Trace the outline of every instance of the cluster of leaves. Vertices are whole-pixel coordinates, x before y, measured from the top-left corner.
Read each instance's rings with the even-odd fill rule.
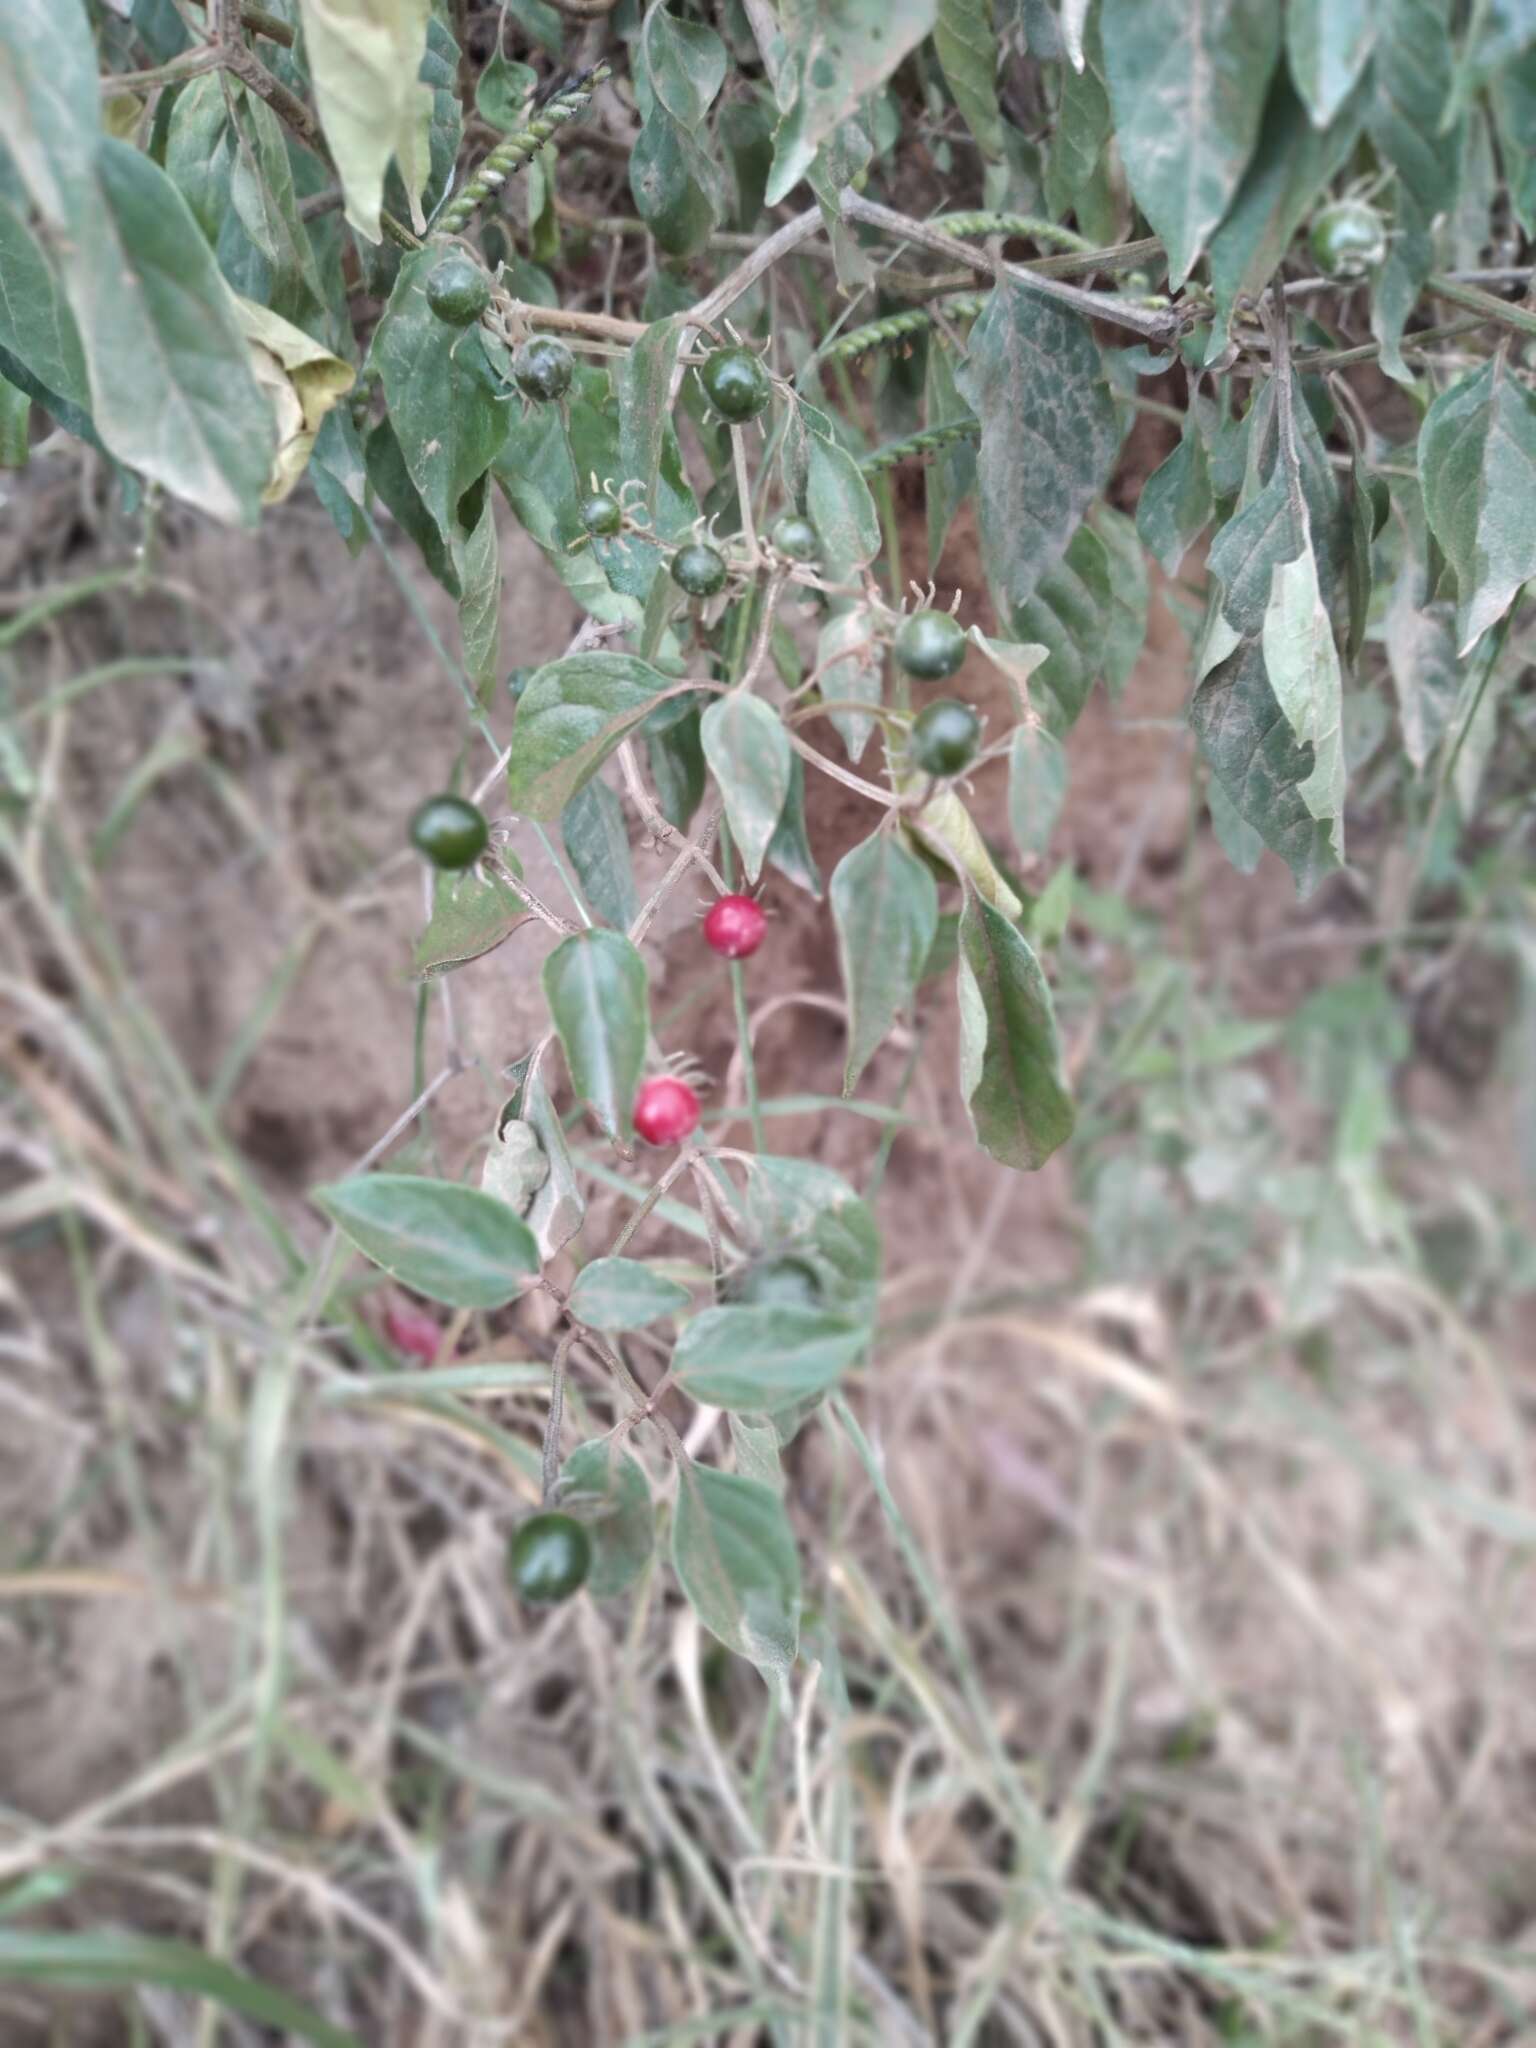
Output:
[[[1027,894],[972,816],[962,770],[1005,759],[1017,854],[1039,856],[1066,794],[1065,738],[1096,682],[1123,687],[1145,636],[1149,560],[1171,575],[1209,533],[1190,717],[1208,766],[1212,825],[1239,867],[1274,849],[1306,890],[1344,861],[1352,708],[1390,680],[1404,758],[1451,819],[1470,816],[1521,652],[1510,623],[1536,560],[1536,432],[1520,239],[1536,228],[1536,9],[1435,0],[974,0],[624,0],[578,31],[544,0],[274,0],[263,10],[156,0],[10,0],[0,19],[0,447],[24,459],[34,408],[103,451],[123,480],[244,523],[306,477],[351,547],[365,545],[383,505],[457,604],[476,717],[492,743],[503,669],[497,509],[509,505],[589,622],[572,651],[517,681],[503,824],[444,867],[417,971],[447,973],[539,915],[560,934],[543,974],[552,1030],[519,1069],[478,1189],[382,1172],[325,1190],[322,1205],[363,1253],[429,1297],[484,1311],[506,1304],[581,1230],[583,1195],[542,1064],[558,1038],[575,1098],[626,1155],[644,1075],[665,1065],[652,1025],[624,797],[724,892],[739,868],[822,894],[805,829],[807,769],[859,793],[878,820],[829,880],[848,1014],[848,1090],[926,981],[949,976],[960,1016],[962,1097],[979,1143],[1007,1167],[1035,1169],[1073,1128]],[[717,1635],[773,1672],[794,1656],[799,1571],[778,1488],[778,1445],[869,1345],[880,1251],[868,1210],[838,1178],[808,1164],[708,1148],[688,1144],[645,1203],[689,1173],[712,1250],[707,1299],[615,1245],[567,1293],[545,1488],[591,1525],[593,1584],[614,1591],[644,1562],[652,1519],[628,1433],[654,1424],[679,1466],[672,1550],[681,1583]],[[925,461],[930,570],[961,504],[973,496],[996,634],[903,608],[887,471]],[[696,1468],[623,1355],[629,1332],[673,1323],[669,1387],[731,1413],[738,1471]],[[578,1341],[612,1373],[620,1412],[613,1438],[558,1467],[560,1364]],[[1005,677],[1014,718],[973,752],[967,711],[919,701],[971,648]],[[1137,415],[1173,413],[1179,437],[1128,517],[1104,498]],[[512,841],[556,823],[579,882],[573,923],[527,889]],[[596,236],[637,252],[618,315],[569,303]],[[916,156],[967,210],[918,222],[880,202]],[[805,1299],[731,1297],[786,1260],[806,1277]],[[579,42],[582,70],[544,91],[536,67]],[[622,152],[587,148],[599,113]],[[842,759],[802,735],[821,719]]]

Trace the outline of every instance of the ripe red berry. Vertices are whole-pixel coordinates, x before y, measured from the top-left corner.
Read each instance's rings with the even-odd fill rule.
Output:
[[[385,1311],[385,1329],[389,1340],[399,1351],[422,1358],[430,1363],[436,1359],[443,1335],[442,1326],[430,1313],[413,1303],[391,1301]]]
[[[689,1135],[698,1125],[700,1113],[698,1097],[690,1086],[670,1074],[648,1079],[642,1083],[633,1105],[633,1122],[638,1135],[648,1144],[659,1146],[675,1143]]]
[[[734,893],[718,899],[707,914],[704,924],[704,935],[709,946],[719,955],[730,960],[745,959],[757,951],[766,933],[766,915],[754,899]]]

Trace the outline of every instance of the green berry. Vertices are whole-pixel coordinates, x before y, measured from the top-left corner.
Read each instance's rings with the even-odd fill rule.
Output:
[[[569,349],[562,343],[548,336],[536,335],[522,342],[513,357],[513,375],[515,383],[524,396],[537,401],[556,401],[570,389],[574,371],[574,359]]]
[[[1383,220],[1374,208],[1360,201],[1343,200],[1321,212],[1312,229],[1311,246],[1316,263],[1326,276],[1341,281],[1358,281],[1382,262],[1386,253],[1386,238]]]
[[[520,665],[509,671],[506,680],[507,693],[514,703],[519,702],[535,671],[532,666]]]
[[[586,1580],[591,1566],[591,1543],[586,1528],[571,1516],[560,1512],[541,1512],[524,1521],[514,1535],[509,1546],[508,1567],[512,1583],[523,1600],[540,1605],[562,1601],[574,1594]]]
[[[976,754],[980,736],[980,720],[970,706],[953,699],[938,699],[927,705],[914,721],[909,742],[910,758],[918,768],[933,776],[949,777],[959,774],[970,765]]]
[[[716,594],[724,587],[727,577],[727,563],[718,550],[706,544],[694,543],[679,549],[672,558],[671,574],[677,585],[691,596],[705,598]]]
[[[445,323],[458,327],[467,327],[481,318],[491,302],[491,284],[484,271],[468,255],[455,251],[446,255],[433,267],[426,280],[426,294],[431,311]]]
[[[727,1279],[722,1288],[722,1297],[730,1304],[748,1306],[778,1306],[816,1308],[822,1304],[822,1286],[816,1270],[806,1260],[787,1254],[759,1260],[740,1268]]]
[[[772,390],[771,379],[759,358],[749,349],[740,346],[714,350],[706,359],[700,373],[705,391],[714,409],[731,423],[738,424],[754,419],[768,405]]]
[[[446,793],[430,798],[416,810],[409,827],[410,842],[435,868],[459,871],[472,865],[486,849],[489,835],[486,820],[476,805],[460,797]]]
[[[595,536],[611,536],[620,532],[622,524],[622,510],[617,500],[606,492],[599,492],[586,497],[581,508],[581,517],[588,533]]]
[[[954,675],[963,663],[966,651],[966,639],[963,629],[951,615],[933,610],[921,610],[905,620],[895,636],[895,652],[901,667],[912,677],[923,680],[944,680]]]
[[[820,554],[819,536],[810,520],[799,514],[785,513],[775,523],[770,534],[771,545],[780,553],[796,562],[809,563],[816,561]]]

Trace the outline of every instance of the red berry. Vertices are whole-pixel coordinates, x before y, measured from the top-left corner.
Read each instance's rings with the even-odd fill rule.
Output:
[[[758,903],[750,897],[737,894],[721,897],[712,907],[705,918],[704,933],[708,945],[725,959],[737,960],[749,957],[759,948],[766,933],[766,917]]]
[[[645,1080],[639,1089],[633,1107],[633,1122],[638,1135],[648,1144],[659,1146],[676,1143],[691,1133],[698,1125],[700,1113],[698,1097],[692,1088],[674,1076],[664,1075]]]
[[[417,1305],[392,1301],[386,1309],[385,1320],[386,1333],[390,1341],[398,1350],[431,1362],[436,1359],[443,1335],[442,1327],[435,1318]]]

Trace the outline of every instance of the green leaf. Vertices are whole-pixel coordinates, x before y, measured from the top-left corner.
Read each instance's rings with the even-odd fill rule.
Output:
[[[97,144],[90,187],[69,233],[63,281],[88,369],[94,426],[111,454],[179,496],[225,522],[255,523],[277,439],[272,411],[256,384],[230,290],[182,198],[160,167],[130,145],[106,139]]]
[[[1062,734],[1076,721],[1105,662],[1114,596],[1107,548],[1092,527],[1084,523],[1073,536],[1064,558],[1047,573],[1028,602],[1014,608],[1011,624],[1020,639],[1046,647],[1048,658],[1035,669],[1031,680],[1046,688],[1054,702],[1045,713]]]
[[[643,113],[647,111],[643,94],[651,94],[686,130],[697,131],[725,81],[728,60],[725,46],[714,30],[704,25],[675,19],[658,0],[647,11],[638,49],[642,61],[634,73]]]
[[[822,879],[807,835],[805,819],[805,765],[797,754],[791,760],[791,777],[783,808],[766,856],[768,863],[795,885],[818,899],[822,892]]]
[[[958,981],[961,1032],[961,1088],[978,1142],[994,1159],[1015,1170],[1034,1171],[1072,1134],[1075,1113],[1063,1076],[1050,991],[1033,951],[1013,924],[967,889],[960,919]]]
[[[999,53],[991,0],[938,0],[934,45],[939,62],[963,118],[984,155],[996,158],[1003,154],[1003,130],[995,83]]]
[[[1421,774],[1446,729],[1455,702],[1460,678],[1454,629],[1454,607],[1426,601],[1424,562],[1406,553],[1383,621],[1383,640],[1397,701],[1405,751],[1416,773]]]
[[[619,454],[620,480],[633,480],[644,485],[644,502],[656,521],[658,475],[664,448],[671,433],[670,385],[685,324],[680,316],[652,324],[630,347],[618,374],[616,397],[619,411]],[[661,528],[664,539],[675,536]]]
[[[1008,806],[1011,833],[1022,857],[1043,856],[1062,807],[1068,780],[1068,758],[1059,740],[1043,726],[1025,724],[1017,728],[1012,739],[1009,758]]]
[[[643,960],[627,938],[595,926],[566,938],[547,958],[542,977],[544,991],[565,1055],[575,1092],[589,1105],[605,1134],[619,1142],[631,1136],[631,1107],[641,1075],[649,1031],[648,988]]]
[[[413,954],[412,973],[423,978],[443,974],[496,948],[532,915],[507,882],[487,867],[477,867],[457,873],[440,873],[435,876],[431,916]]]
[[[379,1173],[362,1175],[315,1189],[312,1198],[354,1247],[404,1285],[435,1300],[463,1308],[490,1309],[506,1304],[519,1292],[522,1276],[538,1271],[538,1248],[527,1226],[506,1203],[461,1184],[413,1175]]]
[[[1213,831],[1228,860],[1241,874],[1250,875],[1254,873],[1265,849],[1265,839],[1237,811],[1223,783],[1212,774],[1207,786],[1207,799]]]
[[[939,923],[937,887],[930,869],[904,846],[893,831],[878,830],[840,860],[831,880],[830,901],[837,933],[843,983],[848,999],[848,1046],[844,1077],[844,1095],[850,1094],[869,1059],[887,1035],[898,1014],[912,1002]]]
[[[639,1462],[610,1437],[580,1445],[563,1465],[554,1504],[583,1523],[592,1544],[592,1560],[585,1587],[595,1598],[609,1598],[624,1593],[643,1572],[655,1546],[655,1514],[648,1483]]]
[[[1490,93],[1500,144],[1500,152],[1508,187],[1509,204],[1518,223],[1528,239],[1536,235],[1536,48],[1516,61],[1502,66],[1491,82]]]
[[[884,649],[873,633],[870,615],[864,607],[856,605],[831,614],[818,635],[817,667],[820,672],[819,690],[824,703],[878,706],[883,702]],[[828,713],[852,763],[858,764],[874,728],[875,720],[860,710],[843,708]]]
[[[463,545],[463,593],[458,603],[464,668],[484,702],[488,700],[501,675],[500,603],[502,584],[500,551],[494,513],[495,497],[487,490],[478,520]]]
[[[369,434],[364,453],[367,480],[403,530],[418,545],[428,570],[456,600],[462,595],[461,565],[454,557],[463,551],[451,549],[417,490],[388,416],[376,422]]]
[[[780,1305],[739,1305],[706,1309],[689,1322],[675,1348],[672,1365],[676,1383],[694,1399],[729,1410],[769,1414],[826,1392],[869,1343],[869,1326],[815,1308]]]
[[[740,853],[748,882],[756,883],[786,800],[791,776],[792,750],[781,719],[765,702],[739,688],[713,701],[701,717],[701,738],[704,756],[719,788],[732,836]]]
[[[1188,550],[1213,515],[1213,499],[1204,442],[1192,412],[1186,416],[1179,444],[1144,484],[1136,507],[1136,526],[1142,540],[1167,575],[1174,576]]]
[[[1104,0],[1101,18],[1102,45],[1120,152],[1136,202],[1166,246],[1171,286],[1181,287],[1234,196],[1257,140],[1267,86],[1279,52],[1280,10],[1269,0]]]
[[[1022,915],[1022,904],[999,869],[980,830],[953,786],[946,786],[934,794],[910,822],[910,830],[949,868],[957,882],[968,878],[983,898],[1010,920]]]
[[[1108,96],[1097,65],[1085,61],[1081,68],[1065,67],[1061,73],[1061,89],[1045,172],[1043,188],[1047,210],[1053,219],[1073,210],[1080,198],[1088,191],[1098,171],[1113,124]]]
[[[1145,555],[1133,520],[1106,503],[1101,503],[1094,512],[1094,528],[1104,545],[1110,573],[1111,603],[1102,662],[1104,678],[1112,696],[1118,698],[1128,681],[1145,643],[1148,619],[1149,589]]]
[[[530,98],[538,86],[538,74],[530,65],[510,59],[498,48],[494,51],[476,81],[475,103],[478,113],[493,126],[511,133],[526,125]]]
[[[691,706],[685,717],[662,732],[645,735],[648,763],[662,813],[677,829],[686,831],[702,800],[708,776],[699,737],[701,716],[697,706]]]
[[[1313,749],[1313,771],[1296,787],[1310,814],[1329,827],[1332,852],[1341,862],[1344,856],[1345,763],[1342,724],[1343,698],[1341,669],[1328,614],[1319,589],[1317,565],[1308,534],[1300,557],[1273,568],[1271,594],[1262,625],[1262,651],[1271,689],[1297,740]]]
[[[571,1313],[580,1320],[604,1332],[621,1332],[640,1328],[688,1310],[691,1298],[687,1290],[641,1261],[620,1257],[603,1257],[582,1268],[567,1297]]]
[[[334,2025],[286,1994],[187,1944],[112,1930],[54,1931],[0,1928],[0,1980],[58,1985],[74,1989],[132,1992],[141,1985],[153,1985],[208,2000],[270,2028],[296,2036],[318,2048],[361,2048],[356,2036]]]
[[[7,0],[0,12],[0,127],[7,150],[40,215],[51,229],[71,232],[91,204],[91,157],[101,134],[96,52],[83,0]]]
[[[88,416],[91,401],[85,360],[74,318],[65,300],[52,263],[19,214],[0,197],[0,345],[21,362],[44,389]]]
[[[719,166],[694,131],[697,123],[677,118],[661,95],[648,93],[642,126],[630,155],[630,183],[638,211],[665,252],[678,257],[695,254],[718,224],[724,212],[724,181]],[[698,89],[685,66],[669,72],[671,96],[680,104],[691,105]],[[701,28],[690,31],[719,47],[713,31]],[[651,20],[666,19],[653,9]],[[683,25],[672,24],[681,37]],[[636,70],[637,87],[644,73]]]
[[[348,223],[371,244],[381,241],[380,215],[385,176],[392,159],[398,161],[408,187],[419,195],[425,176],[425,131],[432,114],[432,95],[418,80],[427,45],[429,0],[298,0],[316,108],[344,190]]]
[[[1329,829],[1311,814],[1299,790],[1314,768],[1311,749],[1297,743],[1270,686],[1258,637],[1243,637],[1201,683],[1190,708],[1190,720],[1205,756],[1239,818],[1289,864],[1300,895],[1307,896],[1335,866]]]
[[[808,172],[819,148],[935,27],[938,0],[784,0],[778,9],[785,57],[775,85],[782,116],[775,139],[775,157],[765,197],[767,205],[777,205]]]
[[[458,329],[434,315],[426,298],[425,277],[440,259],[440,251],[430,245],[403,258],[397,280],[372,341],[369,359],[380,372],[392,427],[408,473],[445,546],[457,563],[462,561],[461,503],[494,461],[507,435],[510,409],[499,397],[499,384],[486,357],[479,329]]]
[[[930,572],[936,570],[956,512],[974,487],[976,474],[976,441],[965,437],[942,447],[927,463],[925,482],[925,502]],[[972,417],[956,383],[954,354],[937,332],[930,337],[926,353],[923,417],[926,428]],[[845,691],[828,689],[826,695],[846,695]]]
[[[1089,505],[1100,494],[1118,450],[1120,431],[1097,346],[1081,318],[1019,283],[999,282],[970,335],[967,361],[956,377],[957,388],[983,424],[976,471],[982,548],[987,577],[1004,631],[1018,638],[1045,637],[1021,629],[1018,616],[1041,582],[1061,561]]]
[[[705,1627],[732,1651],[750,1660],[782,1689],[797,1652],[801,1595],[800,1565],[792,1531],[783,1504],[771,1488],[756,1481],[686,1461],[679,1466],[679,1487],[673,1526],[673,1561],[680,1585]]]
[[[523,1090],[522,1114],[536,1134],[549,1167],[548,1175],[534,1196],[526,1219],[536,1238],[542,1259],[549,1260],[581,1229],[585,1215],[585,1202],[562,1122],[554,1108],[542,1079],[535,1074]]]
[[[1369,134],[1381,159],[1396,171],[1391,239],[1372,291],[1372,331],[1381,344],[1381,366],[1401,383],[1412,384],[1414,373],[1401,356],[1401,335],[1435,261],[1433,223],[1455,203],[1461,164],[1462,125],[1446,121],[1454,81],[1448,0],[1378,0],[1380,30],[1368,116]]]
[[[824,416],[803,404],[800,409],[809,427],[806,449],[807,473],[805,492],[806,511],[821,541],[823,573],[832,581],[848,581],[879,552],[882,540],[878,514],[867,483],[854,456],[834,439]]]
[[[617,793],[599,780],[592,780],[573,796],[561,817],[562,840],[589,904],[599,921],[622,932],[633,922],[638,908],[625,809]]]
[[[675,688],[669,678],[636,656],[609,649],[565,656],[543,666],[531,678],[519,704],[508,771],[509,802],[516,813],[543,821],[556,819],[627,734],[641,722],[663,694]]]
[[[871,1210],[836,1172],[813,1161],[755,1154],[745,1163],[748,1223],[757,1241],[773,1252],[791,1251],[814,1266],[822,1286],[821,1306],[872,1324],[881,1268],[881,1238]]]
[[[1426,515],[1436,539],[1457,576],[1457,649],[1464,658],[1486,630],[1504,616],[1521,585],[1536,572],[1536,396],[1513,374],[1503,347],[1478,370],[1464,377],[1437,398],[1419,430],[1419,459]]]
[[[33,402],[29,394],[19,389],[0,376],[0,470],[18,470],[26,466],[30,450],[30,421]]]
[[[1317,128],[1326,128],[1344,103],[1369,59],[1377,34],[1378,0],[1289,0],[1286,19],[1287,52],[1291,76]]]
[[[1217,314],[1210,341],[1213,353],[1224,347],[1227,324],[1239,297],[1258,298],[1276,271],[1298,227],[1351,152],[1362,126],[1368,85],[1365,81],[1324,131],[1315,129],[1283,70],[1275,74],[1257,144],[1242,183],[1210,245],[1210,273]]]
[[[785,1489],[778,1428],[771,1419],[732,1412],[727,1419],[738,1471],[744,1476],[766,1486],[782,1499]]]

